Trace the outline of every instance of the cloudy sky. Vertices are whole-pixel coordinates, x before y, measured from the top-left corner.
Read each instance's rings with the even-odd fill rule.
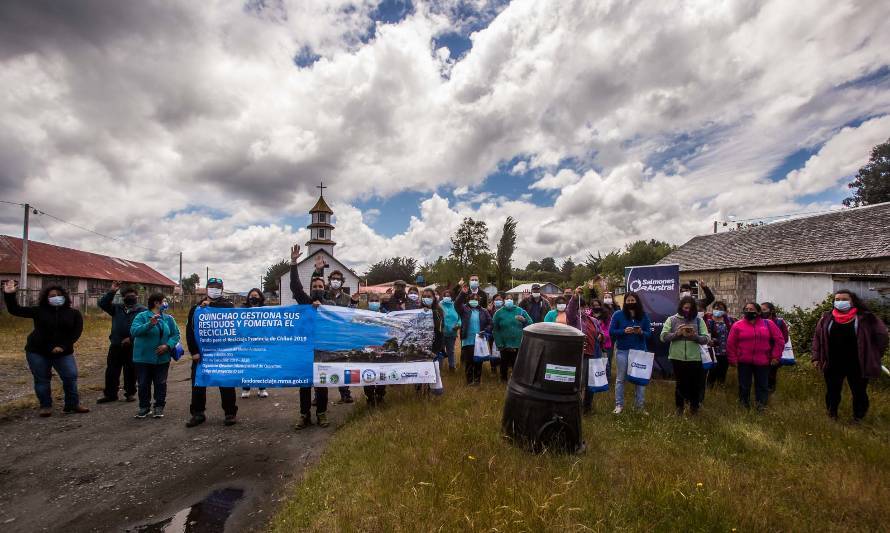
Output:
[[[416,1],[405,0],[93,1],[5,0],[0,7],[0,200],[32,203],[48,213],[126,241],[107,240],[42,215],[34,217],[33,239],[145,261],[176,278],[179,250],[185,251],[185,271],[221,275],[233,290],[256,285],[264,267],[286,255],[290,243],[308,240],[308,213],[322,179],[336,216],[336,256],[359,270],[384,257],[407,254],[426,261],[448,253],[449,236],[466,215],[487,221],[493,247],[506,215],[519,220],[517,264],[549,255],[561,258],[611,250],[639,237],[679,242],[712,230],[713,221],[832,209],[847,195],[846,184],[874,145],[890,138],[890,3],[867,0],[749,1],[466,0]],[[21,235],[20,208],[0,204],[0,234]]]

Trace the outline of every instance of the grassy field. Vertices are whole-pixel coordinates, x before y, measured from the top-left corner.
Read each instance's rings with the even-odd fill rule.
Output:
[[[885,378],[870,386],[872,409],[863,425],[849,423],[849,395],[845,392],[842,422],[833,422],[825,416],[822,377],[803,361],[796,367],[781,369],[778,391],[767,413],[746,412],[737,407],[734,369],[725,390],[709,391],[702,413],[693,419],[673,416],[673,383],[659,382],[647,388],[648,416],[628,410],[621,416],[612,415],[612,393],[598,397],[593,415],[585,416],[583,430],[588,449],[582,456],[530,455],[503,442],[499,428],[505,389],[490,380],[478,389],[465,388],[457,374],[446,377],[446,396],[427,400],[415,396],[413,390],[391,388],[387,407],[377,410],[357,409],[352,421],[336,433],[319,465],[313,468],[271,524],[274,531],[567,531],[655,530],[662,531],[886,531],[890,526],[890,389]]]

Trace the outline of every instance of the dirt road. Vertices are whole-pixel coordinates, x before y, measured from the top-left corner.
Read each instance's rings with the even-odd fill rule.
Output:
[[[224,519],[226,531],[261,530],[292,482],[299,479],[304,469],[319,457],[329,436],[344,422],[352,406],[338,405],[328,409],[332,425],[325,430],[314,426],[299,432],[293,429],[298,410],[297,389],[270,389],[271,398],[239,400],[239,424],[224,428],[218,394],[214,388],[208,391],[208,422],[196,428],[186,429],[190,389],[188,363],[171,367],[166,415],[163,419],[133,419],[137,403],[94,404],[99,393],[82,389],[83,403],[93,410],[86,415],[62,415],[59,403],[52,418],[39,418],[33,410],[22,411],[0,422],[0,532],[56,531],[162,531],[162,526],[141,527],[174,517],[171,525],[191,523],[191,531],[217,531]],[[236,489],[216,494],[213,500],[188,516],[188,512],[176,514],[202,500],[215,489]],[[237,496],[243,492],[226,521],[226,506],[216,496]],[[336,391],[331,391],[331,399],[338,398]]]

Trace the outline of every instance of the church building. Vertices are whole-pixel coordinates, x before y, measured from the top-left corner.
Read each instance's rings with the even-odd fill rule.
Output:
[[[359,278],[355,272],[334,257],[334,248],[336,243],[333,239],[333,212],[324,199],[323,194],[324,185],[319,185],[321,192],[318,200],[310,211],[311,219],[308,229],[310,230],[310,239],[306,244],[298,268],[300,279],[308,294],[310,281],[317,264],[325,264],[323,270],[326,283],[331,272],[338,270],[343,274],[344,280],[343,290],[349,294],[355,293],[359,287]],[[288,305],[296,303],[290,290],[290,283],[289,272],[281,277],[281,305]]]

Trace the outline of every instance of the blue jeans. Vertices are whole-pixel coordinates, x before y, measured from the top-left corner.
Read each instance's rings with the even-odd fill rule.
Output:
[[[448,359],[449,368],[452,369],[456,368],[455,355],[455,350],[456,336],[449,336],[445,335],[443,340],[446,354]]]
[[[164,408],[166,402],[167,380],[170,363],[160,364],[135,363],[137,377],[139,404],[140,409],[147,409],[151,407],[152,387],[154,388],[154,406],[157,408]]]
[[[34,378],[34,389],[41,408],[52,408],[51,377],[54,368],[62,381],[64,393],[64,409],[73,409],[79,405],[79,397],[77,389],[77,368],[75,358],[73,354],[63,356],[51,357],[31,352],[27,352],[26,356],[28,364]]]
[[[616,406],[624,407],[624,384],[627,376],[628,358],[629,350],[624,350],[616,349],[616,354],[617,372],[615,381],[616,401]],[[645,394],[645,386],[641,385],[635,385],[635,407],[642,408],[644,404]]]

